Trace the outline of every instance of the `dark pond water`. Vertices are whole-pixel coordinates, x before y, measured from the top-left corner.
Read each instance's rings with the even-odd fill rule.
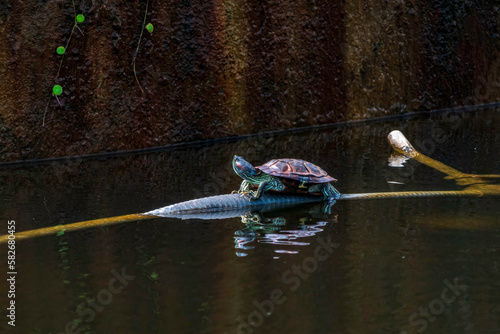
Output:
[[[16,327],[8,326],[5,314],[0,324],[0,332],[25,333],[407,333],[497,333],[500,329],[500,209],[497,197],[483,198],[435,198],[340,201],[335,204],[329,217],[322,216],[314,205],[255,215],[262,223],[251,222],[251,217],[222,220],[179,220],[163,218],[127,223],[20,241],[16,244]],[[500,114],[494,109],[459,114],[447,113],[427,115],[410,119],[322,129],[272,137],[263,136],[239,141],[104,159],[74,160],[30,166],[1,168],[0,210],[3,221],[14,220],[18,231],[78,221],[147,211],[173,203],[198,197],[226,193],[238,188],[240,180],[231,170],[231,157],[237,153],[256,164],[278,157],[295,157],[315,162],[338,179],[337,188],[344,193],[414,190],[454,190],[460,188],[437,171],[413,161],[408,161],[403,168],[388,167],[388,160],[392,151],[385,138],[392,129],[400,129],[420,151],[464,172],[482,174],[500,173],[498,154],[500,150]],[[6,281],[2,278],[0,302],[4,311],[9,302]],[[0,267],[3,277],[7,271],[6,245],[2,243]],[[6,234],[6,224],[2,224],[0,234]]]

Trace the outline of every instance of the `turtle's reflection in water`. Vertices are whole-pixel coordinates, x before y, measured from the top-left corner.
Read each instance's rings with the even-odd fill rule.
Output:
[[[326,215],[321,213],[323,209],[323,205],[316,205],[310,210],[296,210],[285,212],[284,211],[271,213],[253,212],[240,218],[245,225],[244,229],[235,232],[235,241],[236,255],[242,257],[248,255],[248,251],[258,247],[259,244],[267,244],[272,245],[275,254],[274,258],[279,258],[279,254],[297,254],[299,251],[296,246],[307,246],[311,244],[311,238],[323,231],[328,224],[336,223],[338,217],[331,215]]]

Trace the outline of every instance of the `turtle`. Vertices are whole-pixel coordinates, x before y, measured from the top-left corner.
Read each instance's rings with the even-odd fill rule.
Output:
[[[237,175],[243,179],[238,193],[247,194],[252,199],[258,199],[265,192],[271,190],[271,191],[295,193],[304,193],[316,195],[323,195],[326,201],[331,203],[340,197],[340,193],[330,183],[338,181],[329,175],[321,168],[309,162],[298,159],[273,159],[262,165],[255,167],[241,157],[235,155],[232,164],[233,168]],[[251,190],[252,187],[257,187],[257,190]]]

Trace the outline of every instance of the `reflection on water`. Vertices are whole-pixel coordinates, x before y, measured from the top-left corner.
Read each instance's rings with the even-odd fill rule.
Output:
[[[391,154],[389,158],[388,159],[388,165],[389,167],[402,168],[404,167],[405,162],[411,159],[403,155],[397,154]]]
[[[242,217],[245,228],[235,232],[235,243],[236,255],[240,257],[247,256],[251,250],[261,244],[273,245],[272,248],[275,253],[282,254],[299,254],[299,247],[294,246],[306,246],[310,245],[310,238],[323,231],[325,225],[336,222],[336,217],[328,217],[325,213],[323,221],[314,217],[314,211],[318,212],[318,208],[323,208],[323,205],[317,205],[309,211],[302,209],[288,210],[288,212],[284,212],[266,213],[256,212]],[[277,259],[280,257],[276,255],[272,258]],[[278,215],[280,214],[286,215],[286,218]]]

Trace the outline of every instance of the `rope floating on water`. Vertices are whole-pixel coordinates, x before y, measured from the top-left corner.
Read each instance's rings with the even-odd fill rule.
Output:
[[[463,190],[461,191],[419,191],[397,192],[389,192],[369,193],[347,194],[342,194],[339,199],[344,200],[372,199],[402,198],[430,197],[460,196],[465,196],[480,197],[484,195],[481,191],[473,190]]]
[[[109,225],[126,222],[156,218],[154,216],[139,214],[130,214],[128,215],[118,216],[106,218],[91,220],[68,224],[48,227],[32,230],[14,233],[15,239],[17,241],[37,237],[56,234],[59,232],[67,232],[89,228]],[[0,236],[0,244],[8,241],[8,235]]]

